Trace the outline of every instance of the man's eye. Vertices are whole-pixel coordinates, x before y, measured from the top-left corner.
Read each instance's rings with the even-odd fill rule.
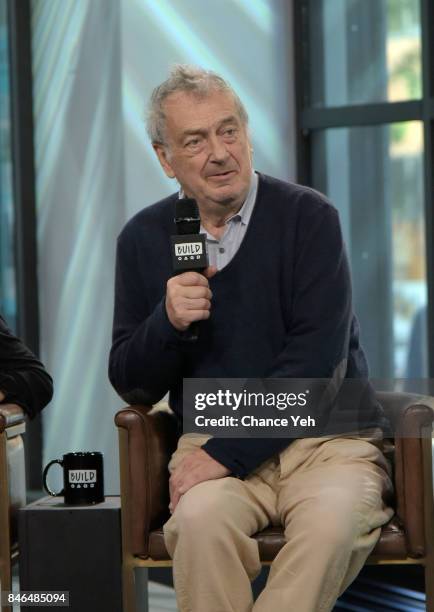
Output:
[[[223,134],[230,137],[235,135],[236,133],[236,129],[234,128],[227,128],[224,132]]]
[[[186,142],[186,146],[196,146],[200,143],[200,139],[196,138],[192,139],[190,139],[190,140]]]

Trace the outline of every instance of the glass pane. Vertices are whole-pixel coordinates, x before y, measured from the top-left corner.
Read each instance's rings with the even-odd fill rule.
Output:
[[[384,126],[332,129],[316,133],[313,145],[313,164],[314,186],[328,195],[339,211],[352,266],[355,310],[361,324],[363,343],[367,351],[372,376],[378,378],[398,377],[413,378],[425,377],[427,373],[426,344],[426,311],[427,297],[425,255],[425,228],[423,190],[423,130],[421,122],[407,122]]]
[[[10,143],[9,85],[8,43],[6,9],[6,0],[0,0],[0,156],[0,284],[0,311],[12,328],[16,328],[16,302],[15,269],[13,241],[13,228],[14,218],[13,199],[11,175],[12,169]]]
[[[421,97],[421,47],[420,0],[309,0],[310,52],[310,99],[309,106],[318,107],[416,99]]]

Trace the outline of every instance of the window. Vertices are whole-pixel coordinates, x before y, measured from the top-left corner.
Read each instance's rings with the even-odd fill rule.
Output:
[[[432,304],[434,266],[431,260],[433,192],[431,169],[433,157],[432,128],[434,117],[433,83],[430,32],[433,28],[434,10],[428,0],[303,0],[295,5],[297,90],[298,104],[299,180],[316,188],[329,196],[339,211],[353,274],[354,308],[361,324],[363,344],[367,353],[373,378],[422,378],[428,375],[429,347],[434,346],[428,339],[428,328],[432,330],[430,310],[426,304]]]
[[[314,107],[332,107],[379,102],[393,102],[422,98],[420,8],[418,0],[310,0],[308,4],[309,10],[309,47],[311,60],[310,73],[310,104]]]
[[[12,170],[10,136],[10,98],[9,75],[8,46],[8,36],[6,6],[6,0],[0,0],[0,7],[0,311],[11,327],[16,328],[16,293],[14,247],[14,212],[12,182]]]

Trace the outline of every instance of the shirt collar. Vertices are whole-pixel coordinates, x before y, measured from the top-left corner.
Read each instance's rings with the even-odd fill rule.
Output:
[[[241,222],[245,225],[248,225],[253,210],[258,188],[258,174],[253,171],[252,173],[250,185],[248,193],[246,199],[238,212],[228,219],[227,218],[226,224],[236,218],[240,218]],[[178,198],[180,199],[184,197],[184,193],[182,188],[180,188]],[[205,231],[201,225],[201,231]]]
[[[258,175],[253,171],[252,174],[249,190],[245,201],[239,211],[234,215],[227,220],[227,222],[237,217],[239,217],[244,225],[248,225],[254,206],[256,198],[258,187]]]

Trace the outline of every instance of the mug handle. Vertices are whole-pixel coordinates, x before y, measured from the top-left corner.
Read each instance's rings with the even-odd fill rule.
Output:
[[[47,479],[48,471],[51,466],[56,463],[60,465],[63,469],[63,460],[56,459],[51,461],[48,464],[45,468],[43,472],[43,485],[45,490],[49,495],[54,496],[60,496],[64,495],[64,489],[58,492],[55,492],[50,489],[47,483]]]

